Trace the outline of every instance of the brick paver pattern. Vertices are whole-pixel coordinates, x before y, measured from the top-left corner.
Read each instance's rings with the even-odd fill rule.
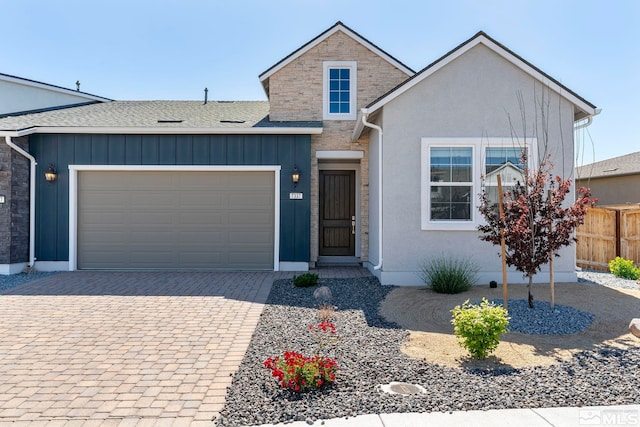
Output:
[[[165,425],[180,426],[213,425],[212,421],[223,407],[227,388],[245,353],[274,279],[291,277],[294,273],[252,272],[69,272],[47,277],[4,292],[0,299],[0,425],[103,425],[126,426]],[[365,269],[339,268],[322,271],[320,277],[351,277],[368,275]]]

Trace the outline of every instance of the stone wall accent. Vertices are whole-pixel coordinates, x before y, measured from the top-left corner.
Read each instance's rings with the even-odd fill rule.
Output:
[[[5,203],[0,206],[0,264],[27,262],[29,255],[29,185],[30,165],[28,160],[7,145],[2,137],[0,141],[0,195],[5,196]],[[26,137],[13,139],[15,143],[24,149],[28,149],[28,141]]]
[[[378,98],[408,78],[406,74],[349,36],[338,31],[271,76],[269,82],[270,119],[276,121],[323,121],[323,61],[357,61],[357,109],[362,108]],[[355,126],[355,121],[342,121],[326,120],[323,124],[323,134],[313,135],[311,145],[311,174],[310,178],[311,226],[310,250],[312,263],[317,262],[319,239],[319,195],[317,150],[364,150],[364,157],[360,163],[360,191],[361,197],[360,238],[361,261],[368,261],[369,157],[368,137],[364,137],[355,143],[351,142],[351,136]]]
[[[30,207],[30,161],[26,158],[12,149],[11,174],[11,220],[12,224],[11,229],[12,238],[10,263],[29,262],[29,233],[30,215],[29,211]],[[27,151],[29,146],[27,137],[19,138],[12,140],[19,146]]]
[[[5,196],[5,203],[0,205],[0,264],[10,264],[11,244],[11,148],[5,144],[3,138],[0,141],[0,195]]]
[[[408,78],[406,74],[350,37],[341,32],[337,32],[277,72],[269,78],[270,119],[274,121],[321,121],[323,117],[323,61],[357,61],[357,108],[361,109]]]

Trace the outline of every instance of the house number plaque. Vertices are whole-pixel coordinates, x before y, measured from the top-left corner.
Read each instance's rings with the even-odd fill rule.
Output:
[[[290,200],[302,200],[303,198],[303,193],[291,192],[289,195]]]

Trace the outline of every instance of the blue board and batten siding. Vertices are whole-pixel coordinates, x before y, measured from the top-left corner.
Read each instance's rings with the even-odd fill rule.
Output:
[[[43,261],[68,261],[69,249],[69,173],[68,168],[69,164],[82,165],[281,165],[280,190],[280,261],[308,262],[310,257],[310,203],[309,199],[310,135],[139,135],[37,134],[30,136],[29,149],[37,160],[36,227],[36,259]],[[50,164],[55,164],[59,178],[53,183],[47,183],[44,179],[44,173]],[[301,173],[300,181],[295,189],[290,177],[295,165]],[[303,200],[289,200],[289,192],[303,192]]]

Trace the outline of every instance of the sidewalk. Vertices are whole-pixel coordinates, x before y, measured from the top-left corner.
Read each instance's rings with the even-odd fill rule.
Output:
[[[424,413],[402,413],[358,416],[351,418],[338,418],[327,420],[319,420],[312,424],[302,421],[285,424],[270,425],[266,424],[259,427],[306,427],[310,426],[337,427],[487,427],[510,427],[516,425],[530,427],[558,427],[589,426],[640,426],[640,404],[619,406],[600,406],[576,408],[568,407],[474,411],[468,411]]]

